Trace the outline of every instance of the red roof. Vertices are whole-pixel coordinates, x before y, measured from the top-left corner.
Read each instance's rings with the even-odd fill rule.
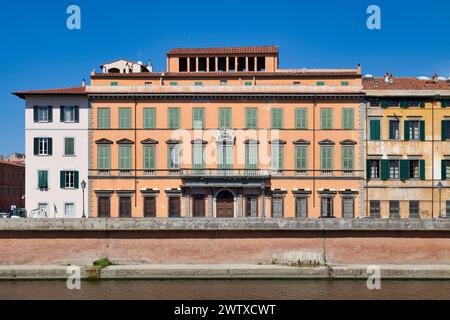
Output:
[[[422,80],[415,78],[410,77],[398,78],[393,77],[393,84],[386,82],[384,78],[363,78],[363,86],[364,90],[450,90],[450,83],[446,81],[442,80]]]
[[[169,51],[168,55],[186,55],[197,54],[201,55],[216,54],[278,54],[279,50],[277,46],[252,46],[250,47],[232,47],[210,48],[175,48]]]
[[[86,94],[86,88],[84,87],[71,87],[67,88],[58,88],[54,89],[36,90],[20,91],[12,93],[22,99],[23,99],[28,95],[45,95],[49,94],[54,95],[79,95]]]

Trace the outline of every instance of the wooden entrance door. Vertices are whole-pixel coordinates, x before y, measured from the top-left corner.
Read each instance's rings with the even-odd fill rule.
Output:
[[[205,198],[203,197],[194,197],[193,200],[193,217],[205,217]]]
[[[228,191],[224,190],[217,195],[216,214],[217,219],[218,218],[234,218],[234,197],[232,193]]]

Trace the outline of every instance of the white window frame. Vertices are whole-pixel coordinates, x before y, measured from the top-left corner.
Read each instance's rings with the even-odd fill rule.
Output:
[[[74,202],[64,202],[64,216],[71,217],[75,217],[76,215],[76,206]],[[66,206],[68,205],[72,205],[72,210],[74,211],[70,214],[67,213],[67,208]]]
[[[38,146],[39,144],[38,151],[38,155],[41,156],[45,156],[49,155],[49,138],[38,138]]]
[[[75,110],[75,106],[64,106],[64,120],[65,120],[64,122],[70,123],[74,123],[76,119],[75,118],[76,111]]]
[[[65,180],[64,187],[66,189],[74,189],[75,187],[75,171],[65,171],[64,174],[65,174],[64,179]]]
[[[47,106],[38,106],[38,122],[47,123],[49,122],[49,107]]]

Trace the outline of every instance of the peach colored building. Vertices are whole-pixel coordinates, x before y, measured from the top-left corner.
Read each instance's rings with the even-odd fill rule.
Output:
[[[213,218],[256,217],[327,217],[350,218],[363,216],[364,170],[364,113],[361,104],[363,97],[360,67],[352,69],[279,69],[278,47],[261,47],[208,48],[196,49],[172,49],[167,56],[167,72],[153,72],[151,67],[139,63],[140,72],[133,71],[125,60],[103,65],[101,73],[91,73],[91,86],[85,88],[90,101],[89,172],[89,208],[93,217],[209,217]]]

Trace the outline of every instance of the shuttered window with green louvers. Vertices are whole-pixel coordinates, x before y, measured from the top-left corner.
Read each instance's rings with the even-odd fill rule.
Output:
[[[374,120],[370,120],[370,140],[374,141],[378,141],[381,140],[381,120],[377,119],[372,119]]]

